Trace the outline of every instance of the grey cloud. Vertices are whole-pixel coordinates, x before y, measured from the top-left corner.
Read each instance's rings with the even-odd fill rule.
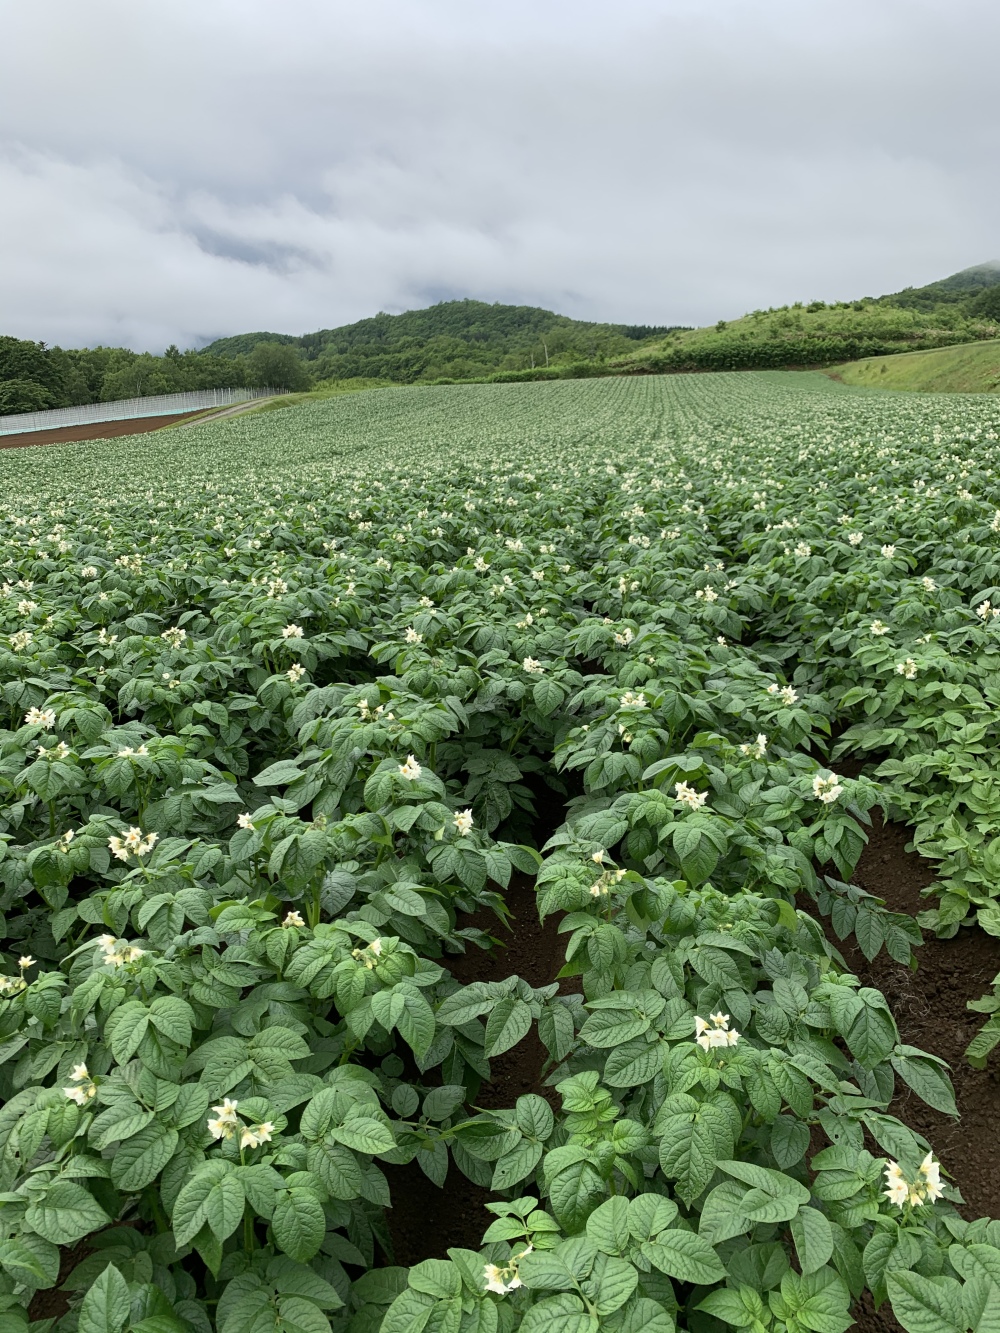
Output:
[[[6,0],[0,67],[0,331],[72,344],[115,340],[153,349],[261,326],[299,332],[457,294],[545,305],[582,318],[698,324],[787,300],[848,297],[918,283],[1000,254],[994,62],[1000,11],[991,0],[531,0],[488,6],[450,0],[282,0],[157,0],[143,7],[117,0],[22,6]]]

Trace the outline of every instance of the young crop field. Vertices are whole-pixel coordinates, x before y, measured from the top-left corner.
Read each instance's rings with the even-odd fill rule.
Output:
[[[0,1333],[724,1333],[843,1333],[852,1326],[923,1333],[995,1333],[1000,1326],[1000,1107],[991,1053],[1000,1033],[1000,688],[1000,404],[994,396],[906,397],[843,387],[820,375],[775,372],[383,390],[161,434],[0,455],[0,782]]]

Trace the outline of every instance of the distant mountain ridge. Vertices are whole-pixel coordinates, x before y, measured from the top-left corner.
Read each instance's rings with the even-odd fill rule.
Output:
[[[899,292],[878,298],[881,303],[913,308],[929,309],[938,304],[960,303],[969,300],[973,308],[977,300],[1000,285],[1000,260],[994,260],[959,271],[948,277],[919,288],[906,288]],[[984,308],[992,308],[992,301],[982,299],[979,304]]]

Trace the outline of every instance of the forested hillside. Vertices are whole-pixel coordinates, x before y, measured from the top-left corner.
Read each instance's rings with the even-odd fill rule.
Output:
[[[439,303],[426,309],[392,315],[384,313],[338,328],[320,330],[296,339],[281,339],[298,346],[315,380],[359,378],[382,379],[398,383],[426,380],[480,378],[495,372],[514,371],[581,361],[603,361],[672,332],[668,327],[626,326],[577,321],[541,308],[464,300]],[[204,354],[240,355],[277,335],[261,333],[222,339],[208,345]]]

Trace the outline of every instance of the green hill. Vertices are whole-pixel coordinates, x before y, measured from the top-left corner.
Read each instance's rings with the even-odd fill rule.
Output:
[[[298,347],[314,380],[375,379],[403,383],[432,380],[481,378],[494,373],[558,367],[582,361],[601,363],[666,335],[671,328],[618,325],[575,320],[541,308],[459,299],[396,315],[383,313],[342,327],[320,330],[297,338],[264,334],[249,334],[217,340],[203,349],[204,354],[230,356],[246,354],[259,342],[271,340]]]
[[[883,296],[829,304],[819,301],[754,312],[735,321],[720,321],[712,328],[676,332],[616,361],[619,373],[812,367],[1000,337],[1000,263],[991,263],[968,269],[930,285]]]

